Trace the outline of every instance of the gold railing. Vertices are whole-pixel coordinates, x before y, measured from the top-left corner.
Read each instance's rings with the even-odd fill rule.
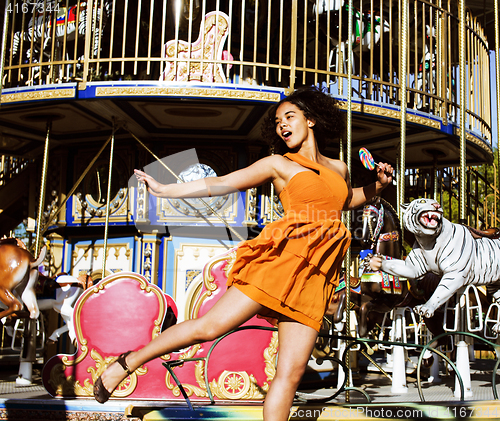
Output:
[[[500,218],[498,214],[499,201],[500,197],[497,182],[497,168],[495,163],[488,165],[477,167],[466,167],[466,188],[467,194],[466,203],[467,225],[480,229],[495,227],[500,227]],[[445,216],[453,222],[457,223],[459,218],[460,188],[459,190],[460,170],[459,166],[437,169],[409,169],[406,184],[406,189],[408,201],[419,197],[433,198],[442,204]]]
[[[0,156],[0,188],[4,185],[11,179],[24,170],[28,167],[30,160],[21,158],[6,156]]]
[[[347,25],[349,14],[353,14],[353,98],[360,100],[369,100],[384,104],[400,105],[399,79],[401,12],[397,2],[385,2],[381,0],[355,1],[351,12],[345,0],[89,0],[85,2],[48,0],[8,0],[6,7],[7,26],[4,32],[5,58],[2,77],[3,88],[79,81],[81,87],[90,81],[135,80],[156,80],[218,82],[229,84],[246,84],[290,88],[305,84],[321,84],[338,96],[347,96]],[[407,94],[409,108],[428,112],[458,125],[460,112],[459,95],[458,9],[456,0],[410,0],[409,15]],[[467,125],[491,144],[491,123],[488,48],[483,29],[475,17],[466,13],[467,73],[470,84],[467,102]],[[211,12],[216,12],[219,19],[207,20]]]

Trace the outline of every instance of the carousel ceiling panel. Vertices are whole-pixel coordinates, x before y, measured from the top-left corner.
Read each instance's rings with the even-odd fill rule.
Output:
[[[43,153],[47,121],[52,121],[51,147],[69,144],[101,141],[110,135],[115,120],[117,127],[123,126],[142,140],[156,140],[185,137],[209,142],[213,139],[222,140],[254,142],[260,141],[260,123],[270,105],[235,101],[177,100],[161,101],[137,99],[104,99],[61,102],[54,104],[26,104],[22,106],[4,107],[0,110],[0,154],[34,157]],[[406,167],[430,166],[436,158],[439,166],[456,165],[459,161],[459,138],[429,125],[409,123],[407,127]],[[399,152],[400,124],[398,119],[355,113],[353,118],[352,142],[354,155],[360,147],[367,147],[376,158],[396,164]],[[492,158],[491,152],[478,138],[467,143],[467,164],[472,165],[482,163]],[[338,145],[334,144],[328,146],[333,157],[337,155]],[[129,136],[125,130],[118,130],[118,136]]]
[[[268,108],[268,105],[220,102],[212,101],[211,103],[190,101],[163,102],[139,101],[123,101],[115,104],[128,115],[128,120],[134,121],[144,129],[151,134],[159,135],[180,134],[209,136],[218,135],[247,136]]]
[[[101,141],[110,135],[114,122],[118,127],[123,126],[142,139],[153,138],[165,138],[182,135],[199,137],[206,139],[230,136],[232,140],[245,139],[253,139],[255,129],[268,108],[268,104],[250,104],[241,102],[173,101],[99,100],[101,101],[73,101],[48,105],[42,104],[24,104],[20,106],[5,107],[0,110],[0,153],[33,156],[41,153],[46,135],[47,122],[53,122],[50,134],[51,147],[61,144]],[[126,134],[122,129],[118,135]]]
[[[9,134],[3,133],[3,131],[0,135],[0,151],[9,151],[14,152],[20,151],[27,147],[31,142],[30,140]]]
[[[40,106],[29,108],[18,108],[3,110],[0,114],[0,125],[11,130],[13,132],[20,131],[26,134],[34,135],[37,138],[44,138],[46,134],[47,123],[51,121],[51,135],[55,139],[63,141],[87,136],[91,133],[97,133],[109,128],[107,122],[100,119],[95,116],[88,113],[82,113],[80,109],[70,104],[59,104],[48,106]]]
[[[143,115],[158,128],[163,129],[173,129],[184,130],[189,129],[195,126],[199,129],[206,130],[237,130],[248,116],[250,112],[249,107],[237,106],[194,106],[184,107],[173,104],[162,107],[154,106],[154,104],[142,103],[144,104],[134,104],[138,110],[140,109]]]
[[[427,167],[432,166],[435,159],[439,166],[456,165],[460,160],[459,138],[450,136],[440,131],[422,126],[407,124],[406,141],[406,167]],[[358,149],[365,146],[374,156],[376,160],[396,163],[399,155],[400,129],[400,121],[380,120],[373,119],[358,115],[353,120],[352,140],[353,156],[357,156]],[[485,147],[479,146],[478,142],[467,142],[467,165],[482,164],[489,155]]]
[[[424,139],[421,132],[417,135],[408,135],[406,141],[406,150],[405,155],[406,167],[419,168],[433,166],[435,162],[439,167],[448,166],[456,166],[460,161],[460,156],[459,139],[447,137],[439,133],[434,133],[430,131],[425,133],[426,137]],[[370,151],[374,156],[376,161],[384,161],[396,163],[399,156],[399,149],[398,142],[393,141],[391,144],[375,143],[368,147]],[[472,144],[468,143],[466,160],[468,165],[484,164],[486,154],[484,149]],[[359,147],[355,147],[353,153],[357,153]]]
[[[156,138],[182,135],[208,137],[221,136],[242,137],[246,139],[254,138],[252,134],[270,105],[250,103],[221,101],[204,101],[188,100],[166,101],[108,100],[81,102],[79,105],[85,112],[95,114],[108,121],[111,126],[114,120],[118,126],[124,126],[136,135],[143,137],[152,135]]]

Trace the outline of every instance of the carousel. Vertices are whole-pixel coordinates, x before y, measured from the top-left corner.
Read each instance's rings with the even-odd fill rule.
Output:
[[[337,99],[348,121],[339,143],[326,145],[324,154],[347,162],[353,187],[374,182],[377,162],[390,162],[396,170],[395,181],[365,208],[342,215],[354,238],[344,263],[343,278],[335,294],[289,419],[391,419],[500,417],[496,379],[500,322],[500,221],[498,217],[498,135],[500,100],[500,14],[498,0],[490,4],[476,0],[419,0],[394,2],[347,0],[65,0],[5,0],[3,6],[0,114],[0,278],[1,365],[15,368],[15,376],[0,382],[8,392],[0,395],[0,419],[121,419],[150,420],[210,418],[261,419],[262,402],[274,376],[279,350],[278,330],[257,316],[224,337],[159,357],[127,376],[104,406],[93,401],[93,383],[124,349],[138,350],[172,324],[204,315],[224,292],[238,242],[257,236],[263,227],[284,215],[281,204],[271,185],[218,197],[195,199],[165,199],[152,196],[133,178],[133,168],[141,168],[163,182],[183,182],[234,171],[276,152],[260,139],[260,125],[270,107],[300,86],[316,85]],[[383,255],[380,271],[370,263]]]

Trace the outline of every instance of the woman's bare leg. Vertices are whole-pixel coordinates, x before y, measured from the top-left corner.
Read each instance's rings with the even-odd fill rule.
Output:
[[[262,310],[262,306],[234,287],[230,287],[205,315],[200,318],[189,320],[172,326],[163,332],[143,348],[126,356],[126,362],[129,368],[133,371],[143,364],[162,355],[179,350],[197,343],[213,340],[238,327]],[[112,364],[102,375],[103,386],[109,391],[113,390],[125,377],[125,372],[119,364]]]
[[[290,319],[280,321],[278,326],[279,342],[279,349],[277,371],[265,400],[264,407],[264,421],[285,421],[289,419],[290,411],[295,395],[298,386],[301,380],[314,347],[318,332],[312,328],[299,323]]]

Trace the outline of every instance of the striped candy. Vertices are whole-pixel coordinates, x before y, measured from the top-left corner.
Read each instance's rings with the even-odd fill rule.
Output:
[[[365,148],[364,147],[359,149],[359,156],[361,161],[365,168],[369,170],[374,170],[376,166],[373,157],[369,151]]]

